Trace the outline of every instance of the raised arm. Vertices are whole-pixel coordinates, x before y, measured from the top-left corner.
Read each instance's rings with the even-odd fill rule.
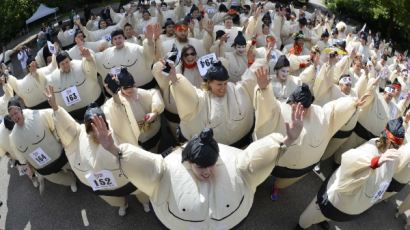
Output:
[[[366,101],[370,94],[365,94],[359,99],[352,97],[342,97],[336,100],[329,102],[323,106],[323,108],[328,124],[329,130],[332,137],[342,126],[346,124],[353,115],[359,108],[364,105]]]
[[[256,140],[266,136],[271,133],[275,131],[283,120],[281,112],[280,102],[276,100],[273,91],[270,81],[267,74],[267,69],[261,68],[256,71],[256,75],[258,84],[255,88],[254,104],[255,112],[255,122],[254,139]]]
[[[281,134],[273,133],[249,145],[242,154],[238,156],[237,166],[242,175],[255,192],[257,186],[263,182],[271,173],[277,161],[281,154],[286,154],[286,148],[292,144],[299,136],[303,128],[303,121],[304,113],[302,104],[293,104],[292,109],[291,124],[286,123],[286,137],[283,137]]]
[[[83,47],[79,47],[82,58],[83,56],[82,65],[82,69],[84,73],[85,73],[87,77],[97,77],[97,69],[96,62],[94,56],[89,49]]]
[[[151,197],[159,185],[162,177],[166,169],[165,167],[164,160],[161,155],[153,154],[135,146],[128,144],[115,145],[111,133],[107,128],[104,122],[103,118],[94,116],[93,119],[92,126],[99,142],[103,147],[114,155],[118,157],[118,161],[120,162],[120,166],[130,181],[132,183],[142,191]]]
[[[55,96],[53,92],[53,87],[49,86],[44,93],[50,105],[53,110],[53,115],[55,128],[62,144],[66,149],[73,141],[77,139],[80,132],[80,126],[68,113],[64,108],[58,106],[55,100]]]
[[[169,74],[169,78],[171,82],[171,86],[170,87],[172,96],[173,96],[177,107],[178,113],[182,121],[183,119],[188,121],[193,119],[199,113],[201,109],[200,96],[199,94],[203,94],[202,90],[196,89],[184,76],[180,74],[176,75],[175,68],[174,64],[170,64],[171,66],[171,70]]]

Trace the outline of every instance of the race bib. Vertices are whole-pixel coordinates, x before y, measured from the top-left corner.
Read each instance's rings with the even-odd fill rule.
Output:
[[[76,86],[72,86],[61,92],[64,102],[67,106],[70,106],[75,104],[81,101],[81,99],[78,91]]]
[[[197,64],[199,71],[201,76],[205,76],[205,73],[206,75],[208,69],[212,66],[212,63],[217,61],[217,57],[216,57],[215,53],[211,53],[203,56],[198,59]]]
[[[103,189],[113,189],[117,187],[116,181],[111,171],[105,170],[101,170],[101,171],[94,173],[92,172],[87,174],[86,177],[90,185],[94,191],[100,190]]]
[[[51,158],[39,147],[31,153],[29,155],[40,167],[44,166],[49,162],[51,161]]]
[[[56,49],[54,45],[49,41],[47,41],[47,45],[50,52],[50,53],[55,54],[56,54]]]
[[[390,182],[385,181],[383,182],[379,185],[379,187],[377,191],[373,196],[372,201],[371,199],[371,203],[375,203],[376,202],[382,198],[390,183]]]
[[[111,71],[110,71],[112,75],[119,75],[121,71],[121,67],[115,67],[111,68]]]
[[[216,13],[216,10],[212,8],[208,8],[207,11],[208,14],[212,14]]]

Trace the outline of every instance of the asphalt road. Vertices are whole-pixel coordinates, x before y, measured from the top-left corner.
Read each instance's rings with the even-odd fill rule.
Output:
[[[164,229],[153,212],[145,213],[135,198],[130,198],[128,213],[125,217],[118,217],[116,208],[111,207],[98,197],[88,192],[80,185],[77,193],[72,193],[69,188],[47,182],[44,193],[41,197],[38,190],[33,187],[30,180],[26,177],[19,177],[16,168],[8,168],[7,158],[1,158],[0,163],[0,200],[4,203],[0,210],[0,229],[15,230],[26,229],[41,230],[60,229],[58,230],[86,229],[107,230],[116,229],[120,230],[124,229]],[[271,201],[269,197],[271,186],[273,182],[270,178],[257,188],[254,205],[249,215],[238,229],[277,229],[282,230],[293,229],[301,213],[315,195],[321,183],[320,179],[312,172],[298,183],[283,191],[281,198],[278,202]],[[332,229],[352,230],[377,229],[383,230],[394,229],[402,229],[405,223],[403,218],[395,219],[394,216],[397,205],[409,191],[408,187],[387,202],[381,202],[357,219],[351,222],[339,223],[331,222]],[[81,212],[85,212],[89,225],[85,228]],[[313,230],[320,229],[317,227],[312,227]],[[325,166],[324,171],[328,171]]]

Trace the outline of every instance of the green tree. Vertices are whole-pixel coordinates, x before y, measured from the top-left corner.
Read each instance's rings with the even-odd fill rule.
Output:
[[[352,18],[362,22],[366,22],[373,30],[382,32],[385,37],[391,38],[404,48],[405,48],[410,40],[410,19],[409,15],[410,11],[410,0],[328,0],[328,5],[330,9],[339,13],[340,15]]]
[[[6,44],[23,28],[25,24],[25,20],[30,17],[37,7],[32,0],[0,0],[0,32],[1,30],[0,37],[0,41],[2,45]]]

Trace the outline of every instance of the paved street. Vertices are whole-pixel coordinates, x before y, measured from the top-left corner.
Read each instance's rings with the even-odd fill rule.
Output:
[[[86,191],[80,185],[78,193],[72,193],[69,188],[46,182],[46,188],[44,194],[40,196],[38,190],[34,188],[28,178],[18,176],[17,170],[7,167],[8,158],[1,158],[0,163],[0,199],[4,203],[0,210],[0,229],[15,230],[25,229],[40,230],[57,229],[61,230],[84,229],[108,230],[115,229],[164,229],[156,218],[154,213],[144,213],[141,205],[133,198],[129,200],[130,205],[127,216],[121,218],[117,214],[117,209],[111,207],[98,197]],[[268,196],[273,181],[269,179],[258,188],[255,198],[254,205],[249,215],[239,229],[278,229],[282,230],[293,229],[301,213],[314,196],[320,186],[321,180],[313,172],[301,181],[293,186],[283,191],[280,201],[272,202]],[[382,230],[395,229],[403,229],[404,223],[404,218],[394,219],[396,202],[400,202],[409,191],[408,187],[402,193],[387,202],[382,202],[353,222],[341,223],[331,223],[333,229],[351,230],[378,229]],[[85,227],[82,216],[82,210],[86,215],[90,226]],[[320,229],[314,226],[313,230]]]

